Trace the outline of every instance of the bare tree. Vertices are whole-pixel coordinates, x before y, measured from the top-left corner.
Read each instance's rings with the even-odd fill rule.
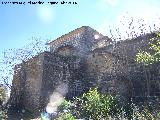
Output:
[[[135,38],[139,36],[146,35],[144,34],[155,32],[153,31],[158,31],[160,26],[159,27],[160,22],[158,22],[153,21],[152,23],[146,20],[139,18],[135,18],[129,15],[124,15],[126,16],[123,16],[121,20],[119,22],[118,26],[114,27],[112,26],[111,25],[109,29],[110,29],[108,36],[114,40],[116,41],[130,39]],[[159,19],[156,21],[159,21],[160,19],[160,18],[156,18]]]
[[[10,89],[11,89],[11,83],[13,78],[12,78],[14,74],[14,69],[15,65],[21,63],[22,61],[26,61],[31,58],[38,54],[43,52],[44,51],[48,51],[48,46],[47,48],[46,43],[48,40],[43,41],[39,38],[32,37],[32,38],[33,43],[32,41],[31,43],[27,45],[22,48],[14,49],[9,49],[4,51],[3,54],[3,60],[0,64],[1,68],[0,66],[0,83],[5,85],[6,86]]]

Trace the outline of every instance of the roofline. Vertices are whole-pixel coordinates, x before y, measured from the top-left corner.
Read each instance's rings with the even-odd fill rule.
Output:
[[[65,34],[60,37],[59,37],[56,39],[50,42],[46,43],[46,45],[50,45],[55,44],[58,42],[62,42],[67,39],[64,39],[68,37],[73,37],[71,36],[75,33],[81,33],[85,32],[86,29],[89,28],[94,30],[94,29],[88,26],[83,26],[81,27],[76,29],[66,34]],[[95,30],[98,34],[102,35],[103,36],[102,34]]]
[[[45,44],[47,45],[51,45],[51,44],[56,42],[60,40],[64,41],[62,40],[66,37],[67,37],[71,36],[74,32],[77,33],[75,32],[79,33],[80,31],[80,33],[85,31],[85,27],[86,28],[90,26],[83,26],[81,27],[71,31],[68,33],[63,35],[48,43]]]

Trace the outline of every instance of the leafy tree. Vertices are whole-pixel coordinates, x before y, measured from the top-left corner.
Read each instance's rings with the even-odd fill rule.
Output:
[[[160,33],[157,33],[157,37],[152,39],[151,38],[151,42],[149,44],[150,47],[148,48],[152,51],[151,52],[147,52],[145,51],[139,52],[136,56],[136,60],[137,62],[146,64],[146,65],[155,63],[160,62]]]

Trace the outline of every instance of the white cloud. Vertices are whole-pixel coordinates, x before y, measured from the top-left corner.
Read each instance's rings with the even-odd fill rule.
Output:
[[[115,7],[119,4],[119,0],[98,0],[97,4],[96,4],[98,9],[101,10],[107,10],[105,9],[111,7]]]
[[[104,3],[108,5],[115,6],[118,4],[118,0],[103,0]]]
[[[42,22],[46,24],[50,24],[53,23],[53,22],[55,15],[54,9],[50,6],[42,5],[43,6],[39,6],[37,10],[38,17]]]

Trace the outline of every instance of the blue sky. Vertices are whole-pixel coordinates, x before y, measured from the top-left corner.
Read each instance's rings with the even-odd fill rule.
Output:
[[[59,5],[61,4],[53,5],[46,4],[42,5],[14,5],[10,4],[2,5],[1,3],[8,0],[0,0],[0,60],[2,60],[2,52],[8,49],[13,48],[19,48],[31,42],[31,38],[34,37],[40,38],[44,40],[49,39],[54,39],[76,28],[86,25],[98,30],[104,34],[107,34],[108,27],[109,25],[114,26],[119,25],[119,21],[122,19],[125,14],[138,18],[142,18],[150,22],[154,22],[160,15],[160,0],[65,0],[68,1],[75,1],[79,4],[65,5]],[[61,1],[59,0],[44,0],[47,1]],[[13,0],[16,1],[28,1],[26,0]],[[13,1],[9,0],[7,1]]]

